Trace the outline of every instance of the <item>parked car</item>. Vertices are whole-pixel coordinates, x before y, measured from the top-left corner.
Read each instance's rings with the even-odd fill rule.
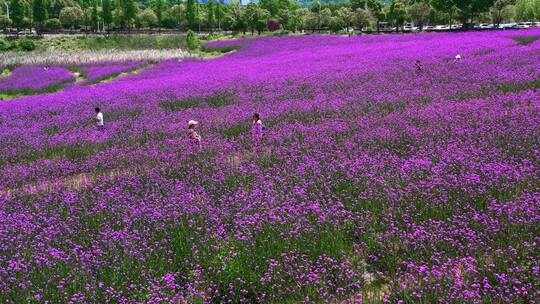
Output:
[[[501,29],[510,29],[515,28],[517,27],[517,23],[509,23],[505,24],[500,24],[499,27]]]
[[[532,26],[532,22],[520,22],[519,24],[518,22],[516,28],[521,29],[526,29],[531,27]]]
[[[17,35],[35,35],[37,34],[35,30],[25,30],[17,32]]]
[[[404,31],[414,31],[418,30],[418,27],[413,26],[409,25],[405,25],[403,28]]]
[[[540,22],[532,22],[532,26],[535,27],[540,27]]]
[[[426,31],[430,31],[434,30],[434,26],[428,25],[427,25],[423,27],[423,30]]]
[[[439,25],[435,26],[434,30],[442,31],[444,30],[448,30],[450,29],[448,25]]]

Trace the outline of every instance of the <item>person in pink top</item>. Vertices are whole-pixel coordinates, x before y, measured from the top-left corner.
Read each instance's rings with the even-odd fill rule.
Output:
[[[261,119],[260,120],[260,115],[257,113],[255,113],[252,118],[252,124],[251,133],[253,142],[259,142],[261,141],[263,136],[264,126]]]

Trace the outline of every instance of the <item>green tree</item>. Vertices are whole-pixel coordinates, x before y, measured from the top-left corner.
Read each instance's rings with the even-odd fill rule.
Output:
[[[332,16],[330,19],[328,27],[333,33],[336,33],[342,30],[346,25],[344,21],[341,17],[337,16]]]
[[[192,30],[196,29],[195,28],[195,22],[196,14],[195,9],[195,4],[194,0],[187,0],[186,13],[186,17],[188,24],[188,28]]]
[[[220,2],[216,3],[214,10],[215,19],[217,23],[218,29],[220,32],[221,30],[222,23],[223,21],[225,16],[225,12],[224,7]]]
[[[111,0],[101,0],[103,1],[102,6],[102,19],[104,24],[107,28],[107,30],[112,23],[112,9]]]
[[[233,0],[229,2],[228,6],[230,13],[229,17],[232,25],[233,30],[238,31],[242,31],[244,35],[245,34],[247,29],[247,25],[246,8],[244,8],[241,4],[239,0]]]
[[[12,21],[14,27],[18,29],[22,28],[25,26],[24,13],[24,6],[21,0],[11,0],[10,7],[10,17]]]
[[[388,18],[393,26],[395,26],[397,32],[402,27],[406,19],[406,7],[404,3],[400,0],[393,0],[389,8],[389,11]]]
[[[91,20],[92,27],[95,31],[99,30],[99,17],[97,1],[94,1],[94,6],[93,4]]]
[[[54,31],[59,30],[62,28],[62,24],[58,18],[52,18],[45,21],[44,26],[46,29]]]
[[[154,9],[155,15],[157,19],[157,24],[159,24],[161,25],[163,18],[163,14],[165,10],[165,2],[162,0],[156,0],[154,4]]]
[[[409,17],[412,22],[420,27],[420,30],[422,30],[424,25],[429,19],[431,11],[431,8],[427,3],[423,2],[416,2],[418,3],[414,3],[407,8],[407,12]]]
[[[185,13],[185,10],[183,5],[177,4],[178,5],[174,5],[165,11],[162,18],[162,24],[163,26],[172,28],[175,27],[180,27],[183,25]]]
[[[492,7],[494,3],[494,0],[455,0],[455,6],[459,9],[461,21],[464,23],[468,21],[472,18],[479,15],[479,13],[488,11],[490,7]]]
[[[32,8],[33,20],[36,25],[36,29],[39,30],[43,27],[43,23],[48,19],[47,9],[47,5],[46,0],[33,0],[32,3]]]
[[[355,15],[351,8],[344,6],[337,10],[337,17],[342,20],[342,22],[345,26],[347,33],[349,32],[349,28],[352,24],[354,20]]]
[[[453,22],[454,17],[455,13],[458,9],[456,3],[459,0],[432,0],[432,5],[434,9],[438,11],[448,15],[448,24],[452,24]]]
[[[139,13],[137,17],[138,25],[142,26],[143,27],[151,27],[157,25],[159,20],[158,20],[157,16],[153,10],[149,8],[147,8]]]
[[[61,22],[65,28],[74,28],[78,26],[83,19],[84,18],[84,14],[80,7],[76,6],[72,7],[66,7],[61,10],[59,18]]]
[[[360,31],[362,31],[364,27],[368,26],[374,18],[370,10],[368,9],[357,8],[354,13],[355,13],[354,24]]]
[[[517,0],[515,4],[516,16],[518,20],[523,21],[527,20],[527,21],[536,19],[540,19],[540,0]]]
[[[137,8],[135,4],[134,0],[121,0],[122,14],[121,22],[129,28],[131,28],[132,25],[137,15]]]
[[[259,7],[259,6],[254,3],[249,3],[246,8],[246,14],[247,24],[253,36],[255,30],[260,35],[262,31],[266,28],[266,23],[270,15],[268,11]]]
[[[207,24],[208,27],[211,32],[213,31],[215,20],[215,13],[214,4],[213,0],[208,0],[208,2],[206,6],[206,10]]]

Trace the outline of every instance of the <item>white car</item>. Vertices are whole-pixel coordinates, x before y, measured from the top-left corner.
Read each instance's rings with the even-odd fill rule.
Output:
[[[434,30],[442,31],[444,30],[448,30],[450,29],[448,25],[439,25],[435,26]]]
[[[540,22],[532,22],[532,26],[535,27],[540,27]]]
[[[423,28],[424,31],[430,31],[434,30],[434,27],[429,25],[425,26]]]
[[[526,29],[531,27],[532,26],[532,22],[521,22],[517,24],[516,28],[521,29]]]
[[[509,23],[505,24],[500,24],[499,27],[501,29],[509,29],[516,28],[517,24],[518,23]]]
[[[411,26],[407,25],[403,27],[403,30],[406,31],[414,31],[418,30],[418,28],[414,26]]]
[[[478,28],[481,29],[490,29],[494,28],[493,24],[479,24]]]

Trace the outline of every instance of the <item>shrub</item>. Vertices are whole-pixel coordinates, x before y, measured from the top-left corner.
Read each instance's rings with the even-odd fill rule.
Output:
[[[10,49],[11,47],[11,43],[5,39],[4,38],[0,38],[0,51],[5,51]]]
[[[46,29],[51,30],[58,30],[62,28],[62,25],[59,19],[57,18],[53,18],[46,20],[46,21],[44,25]]]
[[[186,44],[188,49],[191,50],[195,50],[200,48],[200,42],[198,38],[193,31],[189,30],[186,37]]]
[[[31,51],[35,49],[36,47],[34,41],[28,38],[22,38],[18,43],[18,49],[24,51]]]

